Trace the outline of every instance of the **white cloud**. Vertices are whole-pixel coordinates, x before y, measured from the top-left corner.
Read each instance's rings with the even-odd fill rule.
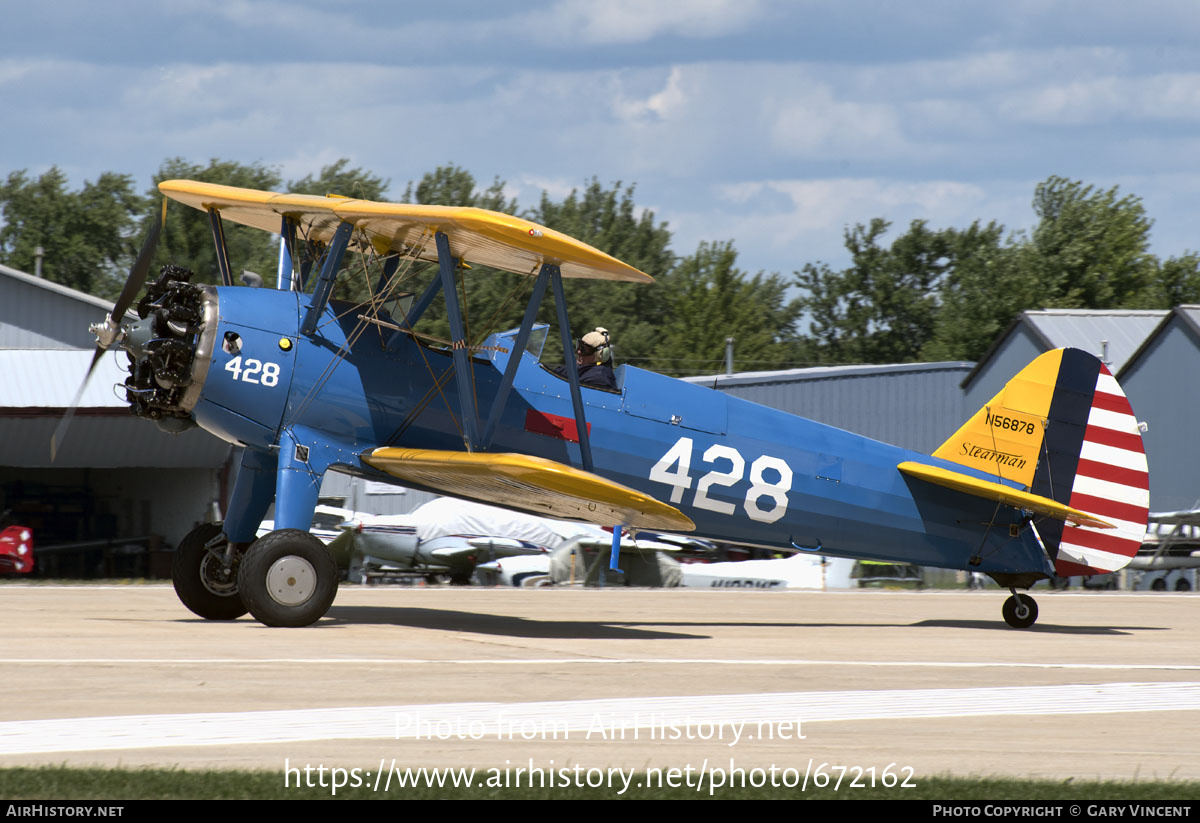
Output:
[[[838,253],[843,226],[885,215],[901,225],[918,216],[944,226],[995,218],[1015,228],[1028,223],[1033,184],[1053,173],[1108,186],[1120,175],[1147,182],[1142,194],[1159,228],[1171,223],[1178,238],[1200,205],[1186,185],[1151,203],[1172,169],[1191,167],[1197,148],[1192,124],[1200,113],[1200,52],[1180,33],[1175,46],[1127,45],[1116,31],[1075,46],[1030,44],[1054,39],[1028,28],[1020,38],[1001,30],[986,50],[973,32],[945,32],[958,47],[869,51],[860,32],[836,58],[818,59],[802,38],[812,32],[839,31],[855,14],[813,3],[797,13],[785,4],[715,0],[698,3],[565,0],[520,6],[456,4],[379,17],[314,2],[221,0],[207,7],[179,1],[154,24],[163,27],[159,62],[148,69],[105,55],[0,59],[0,98],[17,116],[6,123],[5,162],[15,169],[58,165],[88,180],[105,170],[132,172],[144,182],[166,156],[262,161],[297,179],[343,156],[399,186],[444,163],[458,163],[487,185],[498,174],[527,208],[546,190],[557,199],[590,180],[636,182],[639,202],[654,202],[686,254],[698,239],[735,239],[748,267],[779,268]],[[907,15],[882,13],[873,23],[909,21]],[[247,42],[272,45],[243,55]],[[187,22],[205,33],[189,40]]]
[[[652,115],[661,118],[676,118],[683,114],[685,106],[688,101],[688,96],[683,89],[683,70],[677,66],[672,68],[663,88],[643,99],[625,97],[619,93],[613,103],[613,110],[620,119],[630,120]]]
[[[528,173],[520,175],[516,183],[509,182],[505,190],[507,197],[519,197],[524,206],[531,206],[540,200],[542,192],[546,192],[552,200],[561,200],[568,196],[572,190],[578,189],[583,185],[583,180],[572,180],[561,177],[547,177]],[[515,187],[510,193],[509,187]]]
[[[894,152],[903,145],[904,139],[895,107],[889,104],[856,102],[836,99],[826,88],[808,88],[799,98],[782,103],[770,127],[771,144],[786,154],[806,156],[833,153],[844,155],[866,151],[874,154]]]
[[[7,85],[15,85],[20,82],[28,80],[33,74],[46,65],[49,61],[35,60],[2,59],[0,63],[0,87]]]
[[[289,180],[298,180],[310,175],[316,176],[320,170],[333,164],[343,158],[348,158],[350,168],[361,167],[361,162],[354,156],[328,145],[314,147],[302,146],[292,147],[291,153],[279,159],[278,165],[285,182]],[[329,192],[349,196],[352,192]],[[388,175],[379,175],[386,179]],[[398,196],[398,192],[390,192]]]
[[[550,9],[522,17],[531,23],[538,22],[529,30],[543,41],[565,38],[591,44],[627,44],[644,42],[662,35],[672,35],[697,39],[709,39],[747,28],[761,16],[764,7],[759,0],[691,0],[687,3],[676,0],[561,0]]]
[[[765,270],[787,274],[810,262],[823,260],[838,269],[849,261],[842,241],[845,228],[880,217],[891,222],[890,236],[902,233],[913,219],[926,219],[933,227],[965,227],[978,218],[986,222],[994,219],[1012,229],[1025,228],[1031,217],[1029,203],[1034,183],[1029,181],[988,186],[953,180],[909,181],[879,178],[828,178],[752,181],[715,187],[713,199],[681,209],[663,209],[658,216],[671,222],[677,253],[688,254],[699,242],[735,239],[741,266],[752,271]]]
[[[1002,111],[1015,118],[1037,124],[1054,125],[1086,125],[1147,118],[1194,121],[1200,117],[1200,73],[1173,73],[1146,76],[1120,77],[1109,75],[1066,83],[1053,83],[1031,90],[1024,90],[1006,95],[1001,105]]]
[[[955,181],[904,181],[844,178],[808,180],[780,180],[744,183],[719,188],[719,192],[732,202],[744,204],[767,191],[783,194],[791,201],[791,209],[785,213],[748,217],[753,222],[763,221],[772,225],[770,235],[785,243],[798,234],[814,230],[838,230],[848,223],[864,221],[871,217],[910,212],[928,215],[931,220],[972,211],[986,198],[986,191],[979,186]]]

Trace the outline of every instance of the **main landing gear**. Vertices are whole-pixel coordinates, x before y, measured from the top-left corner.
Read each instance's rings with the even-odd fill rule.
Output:
[[[322,542],[307,532],[294,529],[282,529],[267,534],[251,545],[241,562],[238,574],[238,587],[243,601],[252,615],[267,626],[299,627],[310,625],[320,619],[329,609],[337,593],[338,571],[335,563]]]
[[[240,553],[230,551],[220,524],[205,523],[197,526],[184,537],[175,551],[172,567],[172,579],[177,595],[183,604],[196,615],[209,620],[233,620],[245,614],[247,609],[238,593],[237,575],[240,558]]]
[[[1038,615],[1038,608],[1034,599],[1029,594],[1019,595],[1014,588],[1009,588],[1013,595],[1004,602],[1002,609],[1002,614],[1004,619],[1011,627],[1021,629],[1028,628],[1036,622]]]
[[[326,547],[314,536],[301,530],[285,529],[269,533],[242,550],[231,550],[219,524],[202,524],[191,531],[181,542],[176,552],[172,570],[173,584],[182,603],[195,614],[209,620],[233,620],[249,612],[266,626],[300,627],[313,624],[328,611],[337,593],[338,569]]]

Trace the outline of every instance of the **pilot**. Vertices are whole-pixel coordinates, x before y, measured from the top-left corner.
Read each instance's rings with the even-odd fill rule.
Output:
[[[611,390],[617,390],[614,372],[611,364],[612,350],[609,332],[600,326],[596,329],[582,336],[578,342],[575,354],[580,384]],[[565,365],[553,367],[552,371],[561,376],[568,377]]]

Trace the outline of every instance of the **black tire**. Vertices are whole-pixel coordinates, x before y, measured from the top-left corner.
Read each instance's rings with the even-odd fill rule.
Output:
[[[243,601],[251,614],[265,625],[275,627],[301,627],[311,625],[326,614],[336,595],[338,583],[338,571],[334,560],[319,539],[304,531],[293,529],[281,529],[265,535],[250,546],[240,564],[238,574],[238,586]]]
[[[1167,585],[1165,577],[1158,577],[1151,582],[1150,589],[1153,591],[1167,591]]]
[[[1192,587],[1189,581],[1185,578],[1180,577],[1176,582],[1175,587],[1175,592],[1187,592],[1191,591]]]
[[[1038,607],[1033,598],[1028,595],[1012,595],[1002,605],[1002,614],[1007,624],[1014,628],[1022,629],[1030,627],[1036,622],[1038,615]]]
[[[175,590],[181,602],[196,615],[209,620],[235,620],[249,611],[239,595],[237,582],[238,560],[234,560],[233,568],[227,573],[219,558],[205,548],[206,544],[222,532],[222,524],[205,523],[196,527],[182,539],[174,554],[172,565],[172,579]]]

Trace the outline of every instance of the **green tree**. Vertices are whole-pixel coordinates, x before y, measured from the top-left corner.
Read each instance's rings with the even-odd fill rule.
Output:
[[[1047,307],[1072,308],[1165,307],[1200,298],[1200,255],[1190,253],[1161,262],[1149,251],[1150,221],[1139,198],[1120,194],[1116,186],[1104,191],[1055,175],[1036,186],[1033,208],[1038,221],[1030,236],[1006,234],[1002,225],[977,221],[965,229],[930,230],[923,221],[916,221],[886,249],[880,244],[889,224],[880,218],[846,231],[846,244],[853,265],[839,272],[822,263],[808,264],[797,275],[797,284],[807,291],[803,301],[810,320],[810,342],[817,358],[824,362],[900,362],[918,359],[978,359],[1022,310]]]
[[[1097,309],[1131,307],[1170,307],[1186,300],[1200,298],[1200,259],[1193,253],[1161,262],[1149,251],[1149,233],[1152,226],[1140,199],[1132,195],[1120,196],[1117,186],[1104,191],[1055,175],[1037,185],[1032,207],[1038,220],[1031,237],[1018,236],[1000,244],[1001,227],[990,223],[983,243],[970,244],[959,252],[957,269],[944,281],[934,339],[922,351],[930,359],[956,358],[978,359],[1021,311],[1043,307]]]
[[[1035,255],[1031,259],[1046,295],[1045,306],[1084,308],[1109,308],[1142,304],[1149,298],[1158,269],[1155,258],[1149,251],[1149,234],[1153,222],[1146,216],[1141,199],[1133,195],[1119,196],[1118,186],[1101,192],[1078,181],[1052,176],[1037,186],[1032,207],[1039,220],[1030,241]]]
[[[521,216],[586,242],[654,276],[662,276],[673,266],[669,230],[650,213],[638,209],[633,199],[633,188],[617,184],[607,189],[594,179],[582,192],[574,190],[562,201],[554,201],[544,192],[538,205]],[[599,325],[610,329],[619,361],[653,355],[659,338],[664,306],[662,288],[652,285],[628,284],[571,279],[563,284],[574,338]],[[520,322],[534,280],[531,276],[498,271],[475,265],[465,274],[468,335],[476,342],[489,330],[515,327]],[[452,165],[439,167],[406,187],[405,200],[426,204],[469,206],[511,213],[517,212],[517,200],[504,197],[505,183],[497,177],[487,189],[478,187],[474,177],[462,168]],[[549,364],[561,360],[562,353],[553,298],[548,291],[537,319],[552,327],[542,359]],[[422,330],[439,337],[449,333],[440,301],[431,308]],[[418,281],[420,288],[438,273],[431,265]]]
[[[219,283],[220,278],[209,216],[202,211],[171,201],[152,271],[167,262],[190,268],[196,274],[192,282]],[[282,178],[276,169],[257,163],[249,165],[212,158],[205,167],[177,157],[165,160],[153,178],[155,188],[149,192],[155,204],[143,217],[142,235],[148,230],[162,199],[156,186],[165,179],[187,179],[260,190],[278,190]],[[267,283],[273,284],[278,263],[278,240],[272,234],[224,220],[226,244],[235,284],[240,284],[239,276],[244,269],[259,273]]]
[[[301,179],[288,182],[286,188],[290,193],[321,195],[333,194],[358,199],[382,201],[391,181],[381,178],[361,168],[348,169],[349,158],[342,158],[331,164],[324,167],[316,177],[310,174]]]
[[[796,353],[794,326],[800,312],[800,301],[785,299],[789,283],[778,275],[757,274],[751,278],[735,266],[737,253],[731,242],[710,244],[701,243],[696,252],[682,259],[660,282],[668,304],[657,355],[647,365],[654,370],[672,373],[696,374],[717,373],[723,369],[726,338],[735,337],[735,368],[740,364],[752,371],[782,368],[793,364]]]
[[[1031,248],[1023,238],[1011,238],[1002,242],[1003,227],[993,222],[981,227],[977,221],[968,230],[954,232],[956,248],[954,255],[955,264],[941,285],[933,336],[921,349],[921,359],[929,361],[948,360],[978,360],[1021,311],[1038,306],[1041,293]]]
[[[56,166],[32,179],[24,170],[11,173],[0,187],[0,214],[4,218],[0,231],[0,257],[6,265],[32,273],[35,268],[35,249],[40,246],[44,251],[42,273],[45,278],[76,289],[112,299],[118,294],[136,250],[134,236],[137,216],[143,205],[142,199],[135,194],[131,176],[105,172],[76,192],[68,191],[66,175]]]
[[[464,318],[468,337],[473,343],[479,343],[490,332],[519,325],[525,303],[523,295],[527,296],[532,286],[530,278],[480,265],[471,264],[469,269],[458,269],[460,300],[465,296]],[[473,175],[457,165],[451,164],[438,167],[422,176],[421,181],[407,183],[402,201],[419,204],[482,208],[512,214],[516,213],[517,201],[504,196],[505,182],[497,177],[488,188],[479,188]],[[450,332],[443,301],[439,299],[433,303],[418,327],[420,331],[445,339],[449,338]],[[419,294],[433,280],[440,276],[437,263],[426,263],[414,267],[412,280],[404,288]]]
[[[891,224],[877,217],[866,226],[859,224],[844,233],[846,249],[851,253],[851,266],[838,272],[823,263],[807,264],[796,275],[796,284],[807,292],[800,300],[801,309],[809,315],[813,354],[823,363],[906,362],[918,359],[922,348],[932,336],[938,305],[937,289],[953,262],[953,232],[931,231],[923,220],[913,221],[908,231],[886,248],[879,242]]]
[[[487,189],[478,189],[474,176],[457,165],[438,166],[433,172],[426,173],[416,185],[410,181],[406,188],[402,202],[422,204],[470,207],[480,208],[512,214],[517,212],[517,199],[506,199],[504,195],[505,182],[497,176]]]
[[[608,188],[593,178],[582,191],[575,189],[561,201],[555,202],[544,191],[538,205],[526,215],[529,219],[593,246],[655,278],[664,278],[675,264],[675,257],[670,248],[671,234],[665,222],[657,221],[653,211],[639,209],[634,200],[634,186],[617,183]],[[602,326],[611,331],[618,360],[641,362],[642,358],[661,357],[661,330],[667,315],[667,297],[662,284],[639,284],[584,280],[567,280],[564,289],[575,338],[597,326]],[[560,358],[562,354],[557,336],[553,336],[544,359]],[[542,317],[555,328],[550,300],[545,302]]]
[[[318,176],[308,175],[301,179],[289,181],[286,185],[287,192],[320,196],[331,195],[374,201],[383,201],[390,182],[360,167],[348,168],[349,158],[342,158],[322,168]],[[343,258],[342,271],[336,283],[334,294],[337,298],[362,301],[372,293],[379,276],[381,263],[371,255],[359,250],[350,252]],[[301,255],[318,251],[300,245],[294,252]],[[306,286],[310,289],[315,277],[311,272]]]
[[[1200,302],[1200,254],[1189,251],[1177,258],[1173,257],[1159,263],[1157,275],[1149,299],[1150,306],[1158,308],[1169,308],[1183,304],[1194,304]]]

